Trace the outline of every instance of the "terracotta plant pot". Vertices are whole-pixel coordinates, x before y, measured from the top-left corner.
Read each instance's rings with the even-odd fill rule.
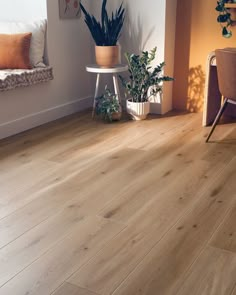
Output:
[[[112,113],[112,121],[119,121],[121,118],[122,113],[120,112],[114,112],[116,113]]]
[[[150,102],[132,102],[132,99],[128,99],[126,102],[126,109],[128,114],[130,114],[133,120],[142,120],[146,119],[147,116],[150,111]]]
[[[115,46],[95,46],[95,51],[96,63],[100,66],[110,68],[108,67],[113,67],[118,64],[119,64],[119,46],[117,45]]]

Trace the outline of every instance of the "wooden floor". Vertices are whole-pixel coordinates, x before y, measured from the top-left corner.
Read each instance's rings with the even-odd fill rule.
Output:
[[[106,124],[99,121],[91,121],[91,113],[82,113],[60,120],[8,139],[0,141],[0,295],[136,295],[140,294],[157,295],[236,295],[236,124],[220,125],[212,136],[213,143],[205,144],[204,140],[209,129],[201,127],[201,114],[171,114],[165,117],[152,117],[142,122],[124,121],[113,124]]]

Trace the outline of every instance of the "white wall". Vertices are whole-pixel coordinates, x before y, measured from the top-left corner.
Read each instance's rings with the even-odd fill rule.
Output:
[[[72,113],[84,108],[91,106],[91,99],[93,91],[93,86],[91,83],[91,74],[86,73],[85,69],[85,65],[92,62],[91,41],[90,36],[84,23],[83,18],[70,20],[63,20],[59,19],[58,4],[58,0],[47,0],[48,29],[47,36],[49,64],[53,67],[54,73],[54,80],[49,82],[40,84],[25,88],[20,88],[4,92],[0,92],[0,138],[5,137]],[[15,5],[21,4],[19,8],[20,13],[26,21],[30,19],[33,14],[36,19],[46,15],[45,0],[36,0],[38,1],[26,0],[22,1],[16,0],[6,1],[0,0],[1,4],[1,9],[0,20],[7,20],[7,14],[12,21],[11,11],[15,9]],[[29,4],[31,8],[31,14],[24,8]],[[16,19],[23,19],[16,16]],[[38,11],[39,7],[43,8]]]
[[[166,63],[165,70],[164,69],[165,74],[174,77],[174,66],[175,46],[176,24],[176,22],[177,0],[166,0],[166,4],[165,35],[165,44],[164,42],[165,52],[164,59]],[[165,82],[163,88],[163,94],[162,109],[161,113],[165,113],[173,108],[173,82]]]
[[[163,61],[164,55],[164,49],[163,42],[165,35],[165,1],[161,0],[149,0],[147,5],[147,1],[139,0],[125,0],[124,2],[126,9],[126,18],[124,31],[121,39],[123,52],[128,51],[138,53],[143,50],[149,50],[157,46],[157,58],[156,62]]]
[[[47,5],[46,0],[0,0],[0,20],[4,21],[7,20],[17,20],[21,21],[22,20],[29,19],[46,18],[47,16],[47,11],[46,7]]]
[[[165,61],[166,65],[164,72],[165,75],[173,76],[174,68],[174,54],[175,34],[176,12],[177,0],[150,0],[146,1],[140,0],[126,0],[124,1],[127,11],[125,29],[122,35],[121,41],[122,45],[122,51],[128,51],[137,53],[143,50],[149,50],[157,46],[157,52],[156,59],[154,63],[155,64]],[[156,113],[164,114],[172,109],[172,93],[173,83],[171,82],[164,83],[162,102],[159,97],[153,99],[153,103],[151,105],[151,112]]]
[[[175,34],[176,16],[177,0],[150,0],[146,1],[142,0],[124,0],[124,5],[126,8],[126,19],[124,28],[120,42],[122,46],[122,57],[124,52],[133,52],[137,54],[144,50],[149,50],[157,46],[157,55],[154,64],[166,61],[166,66],[163,73],[170,76],[173,76],[174,70],[174,56]],[[163,114],[172,109],[172,94],[173,82],[167,82],[164,84],[163,95],[163,101],[160,103],[155,103],[151,104],[151,111],[155,113],[159,113]],[[117,0],[111,2],[109,7],[113,9],[123,1],[121,0]]]

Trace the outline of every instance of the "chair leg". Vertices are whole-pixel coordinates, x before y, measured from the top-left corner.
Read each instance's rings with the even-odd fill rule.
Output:
[[[217,115],[215,119],[209,134],[206,140],[206,144],[208,142],[211,136],[214,131],[216,126],[220,119],[227,106],[228,102],[228,100],[229,99],[225,98],[224,102]]]

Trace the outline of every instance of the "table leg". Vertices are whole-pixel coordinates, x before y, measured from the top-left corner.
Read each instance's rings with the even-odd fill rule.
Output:
[[[93,106],[92,114],[92,118],[94,118],[96,103],[96,99],[98,96],[99,87],[100,79],[100,75],[99,73],[97,74],[96,83],[95,92]]]
[[[113,80],[115,95],[116,93],[119,103],[121,103],[121,100],[119,88],[117,76],[116,74],[113,74]]]

